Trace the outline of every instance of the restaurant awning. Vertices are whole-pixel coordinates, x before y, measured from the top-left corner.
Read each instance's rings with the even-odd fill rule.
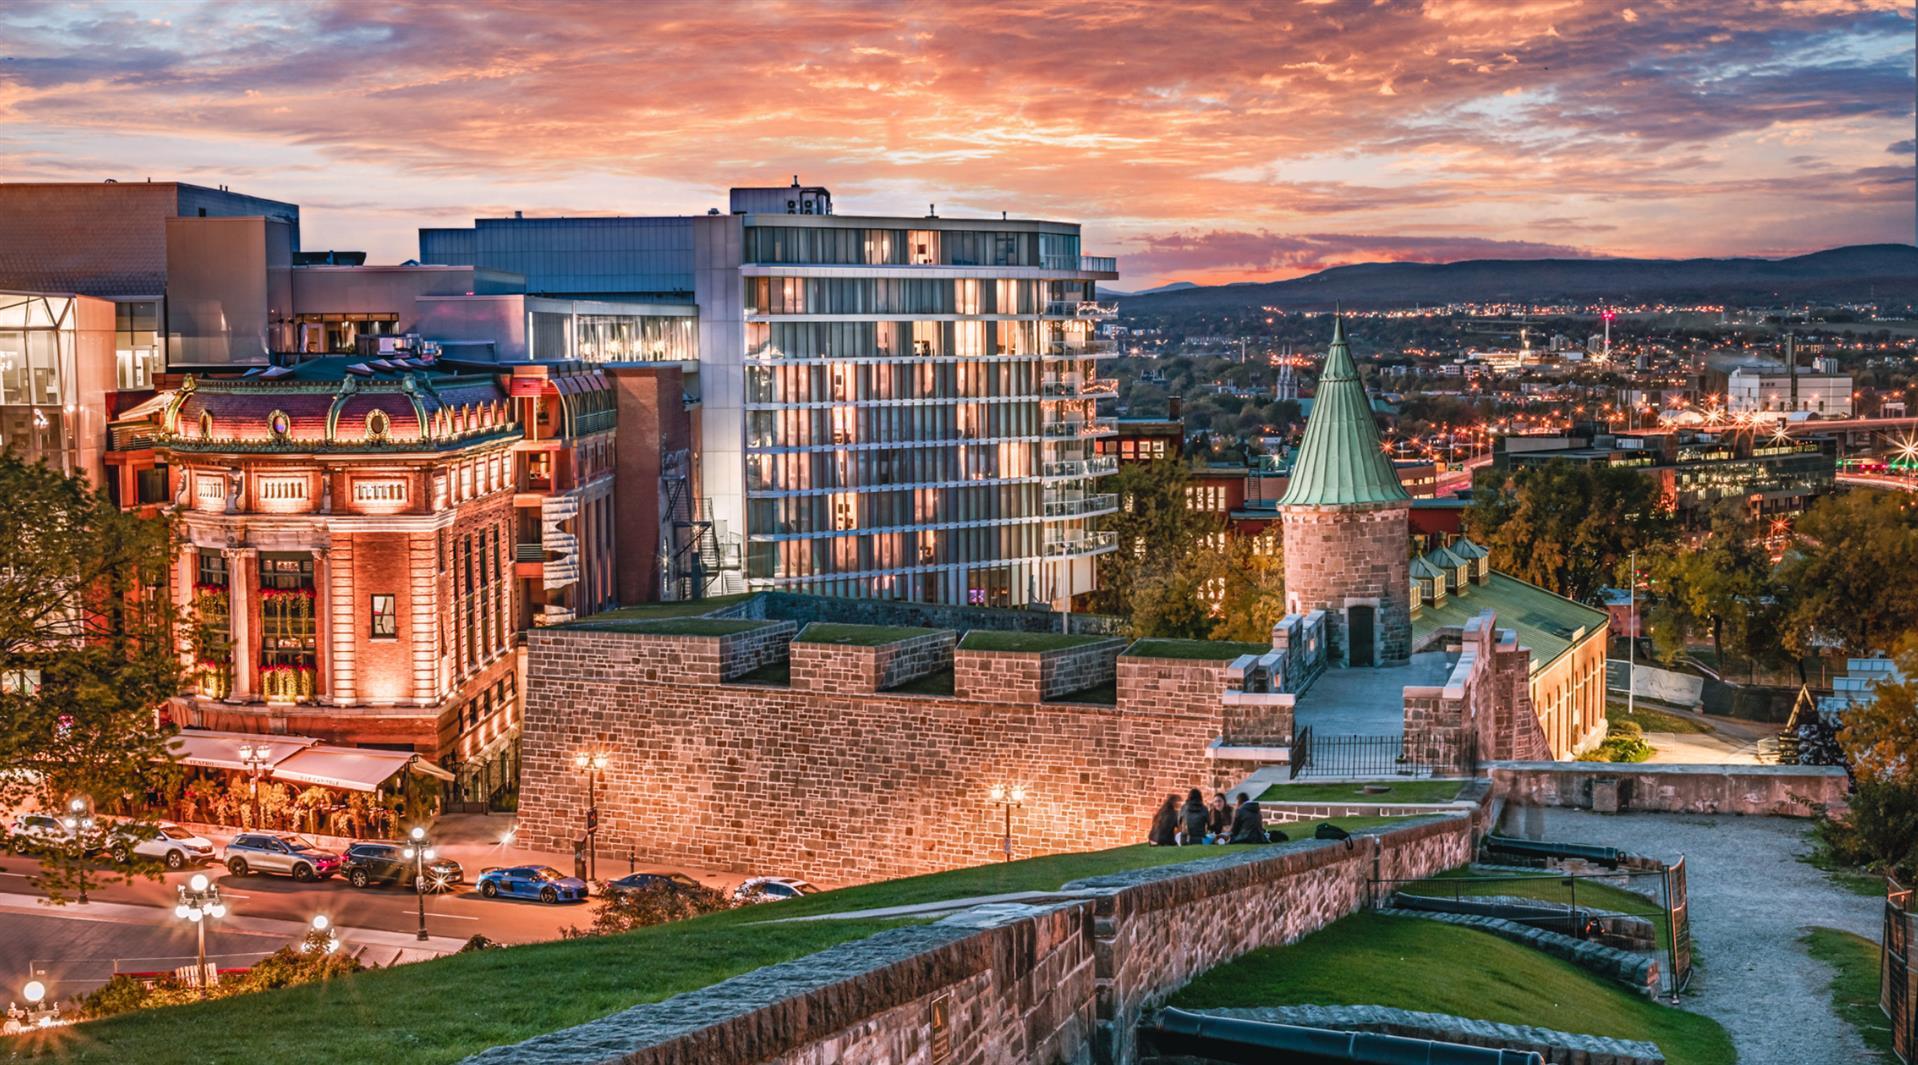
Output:
[[[319,741],[307,737],[266,735],[198,730],[185,730],[170,741],[170,749],[181,764],[246,772],[250,766],[239,757],[240,748],[247,746],[265,749],[264,765],[271,767],[301,750],[314,746]]]
[[[316,745],[300,750],[273,767],[270,775],[276,779],[343,789],[370,792],[378,790],[395,775],[414,762],[418,756],[409,752]]]

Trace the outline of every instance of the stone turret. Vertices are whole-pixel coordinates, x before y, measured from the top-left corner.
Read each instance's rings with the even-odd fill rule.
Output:
[[[1344,336],[1342,321],[1337,320],[1314,402],[1285,494],[1279,502],[1283,528],[1286,601],[1290,614],[1325,610],[1331,660],[1346,665],[1395,665],[1408,661],[1411,649],[1408,519],[1410,500],[1384,450],[1370,403]]]

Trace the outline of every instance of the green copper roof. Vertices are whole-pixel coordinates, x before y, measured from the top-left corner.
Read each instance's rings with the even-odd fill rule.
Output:
[[[1441,581],[1445,579],[1445,573],[1422,556],[1413,559],[1409,566],[1410,576],[1417,579],[1434,580]]]
[[[1609,615],[1494,570],[1484,585],[1470,585],[1438,602],[1426,603],[1412,620],[1415,646],[1438,628],[1460,627],[1487,608],[1494,610],[1496,627],[1515,630],[1520,643],[1531,650],[1531,670],[1534,674],[1571,649],[1577,643],[1606,627]]]
[[[1462,558],[1471,559],[1478,559],[1488,557],[1489,552],[1466,537],[1462,536],[1448,545],[1452,553]]]
[[[1334,331],[1313,404],[1286,490],[1278,505],[1360,505],[1410,500],[1384,451],[1366,392],[1346,343],[1341,320],[1335,319]]]

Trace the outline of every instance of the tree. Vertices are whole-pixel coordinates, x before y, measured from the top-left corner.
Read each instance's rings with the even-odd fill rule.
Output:
[[[0,800],[12,806],[30,799],[48,811],[65,811],[76,798],[86,814],[133,813],[172,780],[175,771],[165,745],[173,729],[162,724],[158,708],[181,688],[181,671],[176,653],[177,619],[165,587],[172,532],[167,522],[123,513],[85,483],[9,453],[0,454],[0,542],[0,765],[20,770],[0,776]],[[104,840],[103,825],[79,845],[48,854],[38,881],[51,903],[63,903],[97,875],[85,853]],[[157,865],[138,864],[120,869],[119,878],[157,874]]]
[[[1574,600],[1590,601],[1635,551],[1648,555],[1669,542],[1673,522],[1654,482],[1632,469],[1555,460],[1483,479],[1476,487],[1474,501],[1464,520],[1469,536],[1490,551],[1494,568]]]
[[[1856,779],[1886,782],[1918,791],[1918,635],[1907,639],[1897,661],[1904,680],[1895,682],[1881,680],[1873,685],[1873,697],[1869,702],[1852,705],[1843,712],[1838,738]]]
[[[1780,565],[1778,585],[1791,590],[1792,600],[1784,620],[1785,644],[1797,654],[1814,654],[1821,646],[1834,643],[1853,655],[1893,648],[1903,636],[1918,630],[1918,500],[1907,494],[1859,490],[1828,496],[1814,504],[1797,522],[1794,545]]]
[[[1219,611],[1211,630],[1212,639],[1260,643],[1270,642],[1273,626],[1287,614],[1284,593],[1284,568],[1277,529],[1258,537],[1227,535],[1223,548],[1217,549],[1221,557],[1220,574],[1222,588]]]
[[[1114,532],[1118,549],[1099,556],[1098,590],[1093,594],[1093,608],[1102,613],[1131,615],[1137,590],[1142,581],[1161,578],[1207,534],[1218,531],[1222,524],[1217,514],[1193,510],[1188,499],[1189,477],[1185,466],[1176,458],[1163,458],[1149,462],[1124,464],[1103,485],[1119,496],[1120,511],[1106,519],[1106,527]]]
[[[1715,515],[1710,533],[1693,549],[1656,555],[1649,566],[1658,597],[1648,617],[1658,652],[1668,661],[1676,658],[1697,633],[1709,630],[1718,662],[1722,665],[1728,628],[1735,648],[1753,663],[1780,648],[1770,606],[1772,563],[1762,544],[1759,529],[1743,504],[1732,504]]]

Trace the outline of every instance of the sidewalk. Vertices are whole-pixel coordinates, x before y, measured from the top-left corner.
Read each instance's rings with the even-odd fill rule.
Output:
[[[43,904],[39,896],[0,892],[0,913],[20,913],[76,920],[124,923],[151,926],[173,920],[171,910],[163,907],[97,901],[54,907]],[[378,949],[381,964],[386,964],[388,952],[411,959],[454,953],[464,945],[465,940],[447,937],[433,937],[421,942],[412,934],[342,925],[335,928],[339,937],[352,948],[369,947]],[[297,944],[308,930],[308,925],[299,921],[232,914],[218,922],[220,928],[234,932],[244,932],[283,938],[288,946]]]

